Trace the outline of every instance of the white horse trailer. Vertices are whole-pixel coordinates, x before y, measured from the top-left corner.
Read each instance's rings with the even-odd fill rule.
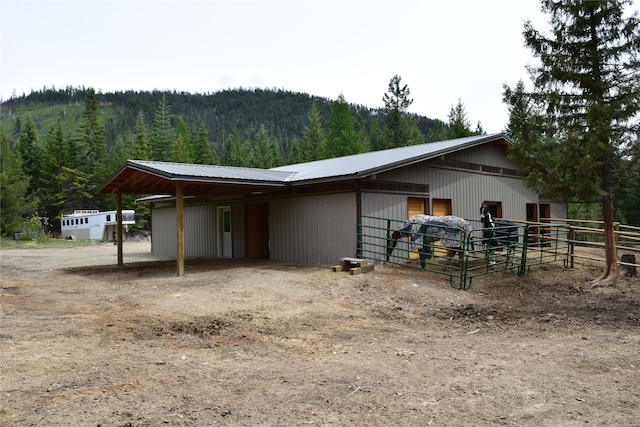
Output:
[[[61,219],[61,234],[63,239],[78,240],[91,240],[116,241],[117,231],[117,211],[113,211],[101,212],[97,210],[76,210],[71,214],[64,214]],[[126,240],[126,235],[129,225],[135,224],[134,216],[135,210],[122,210],[123,240]]]

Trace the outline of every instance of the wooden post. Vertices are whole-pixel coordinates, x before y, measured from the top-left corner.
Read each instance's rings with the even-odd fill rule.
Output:
[[[570,235],[569,233],[570,239],[570,263],[569,268],[574,268],[575,245],[576,235],[576,231],[574,227],[570,225]]]
[[[116,232],[117,246],[117,260],[118,266],[124,266],[123,257],[123,236],[122,229],[123,225],[122,204],[122,194],[119,190],[117,193],[117,214],[116,212],[117,220],[117,228]]]
[[[177,254],[177,276],[179,277],[184,276],[184,214],[183,191],[183,183],[179,181],[176,185],[176,209],[177,249],[176,256]]]

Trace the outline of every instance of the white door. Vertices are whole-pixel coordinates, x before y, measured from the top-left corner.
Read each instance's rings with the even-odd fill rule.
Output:
[[[232,239],[231,216],[231,208],[228,206],[224,207],[218,207],[218,220],[220,233],[219,246],[219,252],[220,256],[228,258],[232,257]]]

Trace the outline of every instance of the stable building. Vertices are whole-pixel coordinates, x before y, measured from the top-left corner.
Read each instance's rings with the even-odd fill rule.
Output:
[[[178,276],[184,273],[184,257],[220,257],[262,259],[329,266],[344,256],[357,256],[359,251],[358,227],[363,217],[375,217],[402,220],[419,213],[438,215],[454,215],[469,219],[479,219],[479,207],[486,202],[495,217],[523,221],[539,221],[546,218],[565,218],[567,213],[566,203],[548,199],[527,188],[506,155],[510,141],[502,134],[491,134],[390,149],[267,169],[259,169],[130,160],[99,189],[101,193],[117,194],[121,206],[121,193],[154,195],[139,201],[151,204],[152,252],[177,256]]]

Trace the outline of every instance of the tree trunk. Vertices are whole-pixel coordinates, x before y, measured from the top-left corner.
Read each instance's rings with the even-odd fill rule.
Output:
[[[614,214],[611,180],[611,176],[608,167],[608,162],[605,161],[605,167],[603,179],[603,188],[606,194],[603,198],[604,233],[605,239],[605,269],[602,275],[597,279],[591,282],[592,288],[610,286],[616,286],[619,276],[619,270],[617,262],[615,235],[614,232]]]

